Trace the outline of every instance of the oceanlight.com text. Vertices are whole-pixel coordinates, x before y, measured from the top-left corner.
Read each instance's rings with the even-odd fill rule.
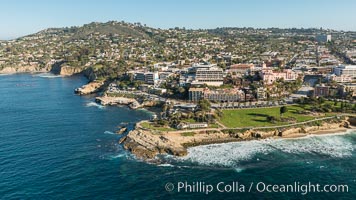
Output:
[[[166,191],[170,192],[187,193],[201,193],[208,194],[213,192],[224,193],[243,193],[248,192],[271,193],[299,193],[302,195],[306,195],[309,193],[338,193],[349,192],[349,187],[345,184],[323,184],[307,182],[307,183],[294,182],[290,184],[275,184],[260,182],[251,182],[247,184],[242,183],[237,181],[233,182],[219,182],[215,184],[212,184],[204,182],[189,182],[186,181],[182,182],[172,183],[170,182],[166,183],[165,187]]]

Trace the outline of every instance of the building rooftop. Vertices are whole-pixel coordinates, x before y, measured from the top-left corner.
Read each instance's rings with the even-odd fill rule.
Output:
[[[340,65],[335,67],[339,68],[348,69],[352,69],[356,70],[356,65]]]
[[[189,91],[204,91],[205,88],[190,88]]]

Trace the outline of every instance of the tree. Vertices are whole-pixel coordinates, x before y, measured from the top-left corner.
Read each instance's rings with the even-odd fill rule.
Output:
[[[280,109],[280,116],[282,117],[284,113],[286,113],[288,110],[286,106],[282,106]]]
[[[318,100],[317,98],[318,102],[319,106],[320,105],[324,103],[325,102],[325,98],[323,97],[318,97]]]
[[[267,116],[267,118],[266,118],[268,122],[275,123],[277,121],[276,117],[272,116]]]
[[[334,106],[337,106],[338,102],[335,98],[334,102]],[[356,104],[355,103],[355,105],[356,105]]]
[[[209,101],[205,99],[203,99],[199,101],[198,104],[199,108],[203,111],[205,112],[210,111],[211,107],[211,105]]]

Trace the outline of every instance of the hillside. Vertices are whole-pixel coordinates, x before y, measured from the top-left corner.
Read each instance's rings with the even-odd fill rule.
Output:
[[[152,67],[154,63],[165,62],[174,62],[180,65],[189,65],[195,62],[205,61],[215,63],[222,68],[238,63],[251,63],[260,64],[264,62],[270,62],[272,67],[282,67],[296,55],[308,50],[308,46],[313,45],[315,36],[322,33],[332,33],[334,39],[341,41],[336,43],[339,47],[346,46],[353,49],[353,44],[346,42],[354,39],[354,33],[344,33],[331,30],[307,29],[278,29],[274,28],[264,29],[242,28],[233,28],[199,29],[195,30],[182,28],[160,29],[151,28],[139,23],[131,23],[111,21],[104,23],[94,22],[80,26],[60,28],[51,28],[10,41],[0,41],[0,73],[7,73],[49,71],[62,74],[81,73],[90,68],[97,73],[91,76],[99,78],[116,77],[128,70],[132,70],[138,67],[148,66]],[[342,54],[343,48],[334,48]]]
[[[114,76],[127,66],[136,63],[140,60],[128,59],[126,57],[134,53],[132,49],[139,44],[141,47],[150,46],[155,42],[152,39],[152,29],[141,25],[122,22],[111,21],[106,23],[99,23],[95,22],[76,27],[54,28],[49,28],[34,34],[29,35],[10,41],[4,41],[0,42],[0,73],[14,73],[18,72],[49,71],[55,73],[69,75],[73,73],[79,73],[83,72],[87,69],[94,69],[91,71],[97,72],[99,77],[104,76]],[[95,69],[95,64],[104,66],[99,70]]]
[[[116,36],[121,37],[145,38],[149,37],[144,30],[144,28],[131,24],[123,22],[109,21],[111,22],[103,23],[93,22],[82,26],[78,26],[61,28],[51,28],[44,30],[32,35],[28,35],[31,37],[38,35],[45,35],[49,36],[54,35],[60,35],[64,36],[68,40],[82,39],[86,40],[89,37],[93,35],[109,35],[112,37]]]

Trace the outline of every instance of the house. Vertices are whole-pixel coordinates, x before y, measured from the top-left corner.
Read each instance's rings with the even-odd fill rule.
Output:
[[[209,125],[205,122],[199,123],[188,123],[182,122],[177,125],[177,129],[192,129],[203,128],[207,128],[208,126]]]

